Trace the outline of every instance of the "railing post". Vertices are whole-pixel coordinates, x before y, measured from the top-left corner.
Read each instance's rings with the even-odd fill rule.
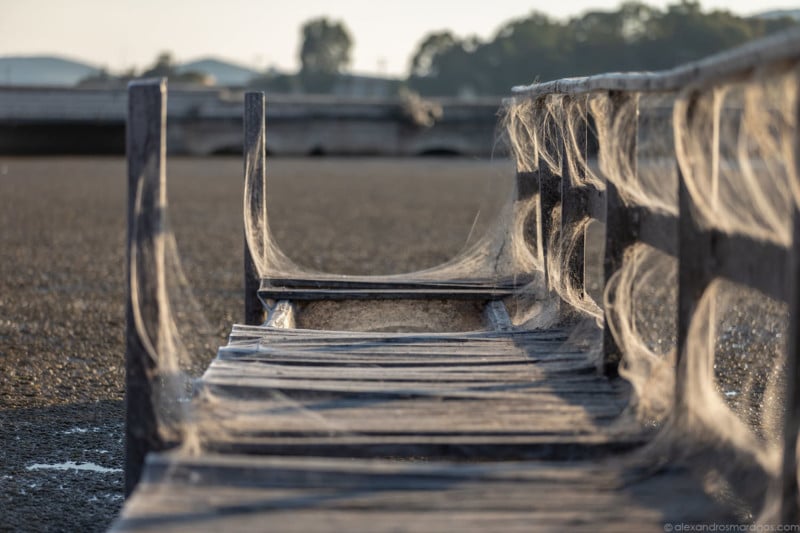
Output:
[[[789,254],[789,301],[790,311],[788,341],[786,349],[786,375],[783,454],[780,477],[781,481],[781,497],[779,514],[780,524],[800,524],[800,492],[797,475],[797,439],[800,428],[800,334],[799,326],[800,318],[800,211],[795,197],[794,207],[792,211],[792,247]],[[795,105],[795,130],[794,134],[795,176],[800,176],[800,100]]]
[[[261,223],[266,224],[265,192],[266,151],[265,144],[266,134],[265,121],[266,109],[265,94],[261,92],[249,92],[245,94],[244,115],[244,163],[245,183],[251,182],[259,184],[248,191],[244,191],[251,196],[247,199],[254,211],[261,213]],[[264,307],[258,296],[258,291],[260,287],[260,277],[253,259],[252,253],[245,234],[244,241],[244,288],[245,310],[245,325],[258,325],[263,324],[266,318]],[[268,231],[265,226],[260,231]]]
[[[551,275],[548,263],[553,244],[550,240],[553,229],[553,211],[558,207],[561,202],[561,177],[554,174],[547,165],[541,163],[537,172],[539,184],[539,211],[541,218],[542,255],[544,262],[545,282],[549,288],[551,281],[550,279]]]
[[[166,80],[144,80],[130,83],[128,94],[127,147],[128,173],[128,224],[126,278],[126,389],[125,496],[130,495],[139,480],[147,452],[165,449],[165,443],[159,432],[154,393],[154,386],[158,371],[158,350],[165,334],[164,318],[167,313],[165,267],[165,233],[166,189],[165,158]]]
[[[532,172],[516,171],[516,201],[521,202],[529,202],[533,197],[539,193],[539,181],[536,172]],[[532,247],[537,257],[541,259],[541,250],[542,246],[537,214],[535,209],[531,209],[527,216],[523,226],[523,236],[527,245]]]
[[[609,282],[611,277],[622,267],[625,250],[636,242],[636,229],[628,208],[625,204],[617,188],[612,181],[606,180],[605,198],[606,202],[606,223],[605,246],[603,264],[604,288]],[[622,355],[620,348],[615,341],[606,315],[603,334],[603,373],[608,376],[616,376]],[[634,122],[629,126],[632,130],[630,141],[624,148],[624,154],[629,160],[630,167],[635,177],[638,170],[637,152],[638,148],[638,103],[637,108],[633,114]],[[613,118],[635,96],[629,93],[613,91],[609,93],[612,108],[611,113]]]
[[[578,290],[582,299],[585,293],[585,232],[583,231],[573,237],[572,232],[574,225],[579,224],[587,217],[588,206],[581,186],[575,184],[584,182],[585,176],[580,174],[586,171],[576,164],[570,165],[569,144],[566,125],[562,124],[563,131],[560,139],[562,152],[561,208],[561,255],[565,260],[567,283]],[[575,141],[580,145],[576,148],[585,153],[587,140],[584,135]],[[565,115],[562,120],[567,120]]]
[[[688,374],[688,365],[689,331],[697,307],[706,289],[713,279],[714,275],[713,241],[712,232],[703,230],[698,221],[699,214],[695,208],[682,171],[678,164],[678,203],[679,207],[678,230],[678,292],[677,341],[675,379],[675,412],[679,414],[686,411],[686,386]],[[698,94],[691,95],[687,107],[686,124],[691,123],[696,109]]]

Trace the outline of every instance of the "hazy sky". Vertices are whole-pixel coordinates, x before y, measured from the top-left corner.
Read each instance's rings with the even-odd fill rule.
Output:
[[[292,70],[296,68],[300,25],[309,18],[325,15],[344,21],[354,37],[352,69],[359,72],[406,73],[409,59],[422,37],[430,31],[448,28],[461,35],[474,34],[488,38],[505,20],[526,15],[535,8],[561,19],[591,9],[611,9],[619,5],[619,0],[562,0],[532,2],[521,0],[283,0],[0,0],[0,55],[60,54],[117,70],[132,66],[140,68],[150,63],[159,51],[170,50],[181,61],[212,55],[262,69],[269,65]],[[727,8],[741,15],[776,8],[799,8],[800,0],[702,0],[703,8]],[[650,4],[662,7],[670,2],[666,0],[647,0]]]

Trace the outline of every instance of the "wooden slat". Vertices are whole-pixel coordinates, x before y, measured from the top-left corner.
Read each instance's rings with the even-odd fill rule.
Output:
[[[605,210],[605,237],[603,262],[604,278],[603,288],[607,286],[612,277],[623,265],[625,250],[636,242],[637,227],[631,219],[629,208],[617,187],[612,180],[607,180],[605,194],[606,203]],[[605,319],[603,335],[603,371],[608,376],[617,376],[622,353],[613,336],[609,320]],[[636,112],[625,115],[630,121],[623,130],[632,131],[627,144],[622,150],[634,175],[638,175],[638,101]],[[632,105],[637,97],[635,95],[612,91],[609,95],[612,117],[616,117],[626,106]],[[603,154],[607,157],[614,157],[614,154]]]
[[[262,280],[259,293],[262,300],[270,299],[303,300],[392,299],[436,299],[451,300],[462,299],[495,300],[511,296],[519,289],[527,285],[532,279],[530,275],[523,275],[513,278],[438,281],[418,280],[411,278],[400,280],[393,280],[380,277],[339,277],[325,276],[317,278],[267,278]]]
[[[511,289],[492,288],[459,290],[455,289],[319,289],[312,288],[304,289],[298,289],[279,287],[262,287],[259,291],[259,295],[262,299],[285,300],[375,300],[399,299],[474,300],[482,301],[502,299],[514,295],[515,291]]]
[[[581,190],[585,199],[586,213],[592,219],[602,222],[606,222],[606,193],[605,189],[599,189],[591,185],[586,184]]]
[[[628,211],[630,223],[637,241],[644,243],[670,256],[677,257],[679,252],[678,241],[678,218],[672,214],[655,212],[646,208],[632,206]]]
[[[689,473],[680,467],[651,472],[643,463],[631,460],[600,463],[561,463],[515,462],[485,464],[417,463],[377,460],[226,456],[210,454],[195,458],[158,455],[150,458],[144,484],[127,506],[112,531],[143,531],[254,530],[309,531],[664,531],[663,523],[738,523],[704,493]]]

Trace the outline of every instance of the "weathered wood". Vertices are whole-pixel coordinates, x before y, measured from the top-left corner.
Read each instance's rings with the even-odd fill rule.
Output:
[[[764,241],[744,235],[730,234],[715,230],[705,230],[709,235],[705,238],[711,242],[712,269],[714,275],[757,290],[776,300],[788,302],[791,294],[786,290],[790,285],[789,260],[789,250],[784,246],[775,243]]]
[[[655,212],[647,208],[635,206],[630,206],[627,211],[629,218],[629,226],[634,233],[636,240],[652,247],[670,256],[677,257],[679,253],[678,238],[678,220],[676,216],[668,213]]]
[[[166,80],[143,80],[130,83],[127,128],[128,204],[126,334],[126,388],[125,495],[130,495],[140,478],[143,463],[148,452],[162,450],[166,445],[159,431],[154,387],[158,372],[158,351],[164,332],[164,316],[168,311],[165,300],[165,235],[166,185],[165,160]]]
[[[791,286],[789,268],[790,254],[786,247],[740,234],[731,234],[715,229],[704,228],[679,167],[679,216],[678,317],[677,326],[678,358],[676,362],[676,402],[680,413],[685,397],[685,387],[688,369],[686,361],[690,328],[696,308],[713,278],[720,277],[756,289],[773,298],[785,301],[790,300],[791,292],[786,289]],[[698,97],[696,93],[690,100],[687,111],[690,123]]]
[[[586,265],[585,242],[585,223],[590,216],[589,209],[589,189],[586,185],[586,168],[576,161],[570,162],[577,154],[572,153],[567,138],[566,124],[561,137],[563,156],[562,162],[561,201],[561,239],[562,255],[566,260],[566,270],[562,275],[566,275],[570,286],[576,289],[582,298],[585,296],[585,269]],[[575,146],[575,150],[580,153],[584,161],[588,161],[589,140],[588,122],[583,131],[573,131]],[[585,100],[581,105],[586,106]]]
[[[677,351],[675,387],[675,409],[677,413],[687,413],[686,398],[686,388],[688,373],[687,353],[689,348],[689,331],[697,307],[714,275],[713,241],[711,232],[703,231],[699,222],[699,216],[679,165],[678,167],[679,239],[678,270]],[[694,93],[690,98],[687,110],[687,123],[690,123],[697,104],[698,93]]]
[[[564,176],[561,182],[561,254],[565,260],[563,276],[567,275],[569,286],[573,287],[583,298],[585,287],[585,279],[584,275],[585,261],[585,228],[576,229],[583,225],[588,215],[588,205],[584,190],[572,183],[573,178],[565,164],[564,171]]]
[[[604,278],[604,288],[608,283],[612,276],[622,267],[625,250],[636,242],[636,229],[631,218],[629,209],[612,180],[607,180],[605,193],[606,205],[605,221],[606,225],[605,245],[603,262]],[[622,356],[620,347],[616,344],[607,317],[604,324],[603,339],[603,370],[606,375],[613,376],[617,374],[617,370]],[[638,130],[638,110],[630,116],[635,120],[626,128],[633,128],[628,145],[624,147],[624,156],[628,159],[635,176],[637,172]],[[612,103],[612,117],[623,108],[636,96],[618,92],[614,92],[609,95]]]
[[[529,200],[539,193],[539,186],[538,177],[536,172],[525,172],[517,171],[515,175],[516,177],[516,199],[519,201],[524,201]]]
[[[412,276],[395,277],[369,276],[320,275],[313,278],[266,277],[262,279],[262,286],[265,290],[277,288],[345,290],[357,290],[362,289],[391,291],[396,290],[462,290],[485,289],[511,289],[526,285],[532,280],[534,276],[524,275],[495,278],[469,278],[436,280],[416,279]]]
[[[793,212],[793,240],[789,263],[789,301],[790,311],[786,367],[783,434],[783,454],[780,474],[781,494],[779,517],[782,524],[800,524],[800,489],[798,485],[797,442],[800,429],[800,226],[800,213],[795,205]],[[795,153],[800,155],[800,135],[795,131]],[[800,167],[800,159],[796,159],[795,163]],[[800,118],[800,105],[796,111]]]
[[[525,242],[530,249],[533,255],[537,257],[541,262],[543,258],[541,246],[542,240],[541,227],[539,222],[538,205],[529,211],[523,225],[523,235]],[[519,202],[531,202],[539,193],[539,180],[537,172],[524,172],[516,171],[516,189],[517,195],[516,200]]]
[[[548,286],[550,285],[550,276],[548,258],[553,252],[553,243],[550,242],[553,231],[553,212],[561,203],[561,177],[553,173],[546,164],[540,164],[539,168],[537,171],[539,182],[539,211],[541,218],[541,248],[544,261],[545,281]]]
[[[384,299],[498,300],[515,294],[517,290],[531,281],[531,276],[523,275],[518,277],[475,279],[464,279],[433,281],[408,277],[394,280],[386,277],[332,276],[320,276],[316,278],[266,278],[262,280],[258,294],[262,300],[339,300]]]
[[[202,530],[249,531],[263,529],[265,524],[276,531],[512,531],[663,531],[665,523],[737,523],[702,491],[686,468],[678,466],[649,473],[644,461],[561,463],[524,462],[480,464],[378,460],[204,455],[196,458],[159,455],[149,460],[146,484],[126,508],[112,531],[193,531]],[[669,498],[670,494],[681,494],[682,498]]]
[[[265,200],[266,158],[266,127],[265,123],[266,111],[266,101],[264,92],[247,92],[245,96],[244,123],[244,165],[245,181],[257,184],[251,190],[249,201],[252,209],[256,212],[262,212],[263,218],[262,222],[266,224]],[[260,280],[246,234],[244,240],[244,281],[245,323],[253,325],[264,323],[265,313],[263,305],[258,296]],[[261,228],[262,232],[267,229]]]
[[[514,295],[514,288],[436,289],[331,289],[315,288],[299,289],[280,287],[262,287],[259,292],[263,299],[280,300],[375,300],[400,299],[473,300],[493,300],[502,299]]]
[[[598,377],[585,353],[569,350],[564,330],[423,334],[295,331],[253,326],[236,326],[228,349],[222,349],[201,381],[198,399],[210,394],[214,401],[201,404],[204,416],[219,422],[210,434],[201,436],[206,448],[200,457],[163,456],[151,458],[145,485],[126,508],[115,530],[153,530],[245,527],[242,519],[257,514],[263,521],[308,530],[398,528],[417,530],[446,529],[456,522],[477,527],[528,530],[532,524],[560,530],[578,521],[610,528],[660,529],[663,521],[727,519],[723,510],[706,497],[688,472],[674,466],[652,476],[644,463],[600,463],[601,458],[633,449],[645,441],[637,425],[621,426],[617,418],[628,402],[622,384]],[[662,494],[677,490],[693,497],[678,503]],[[423,512],[424,520],[408,521]]]
[[[605,222],[606,218],[606,208],[605,189],[598,189],[591,185],[587,185],[583,187],[581,192],[583,193],[585,199],[586,213],[591,219],[601,222]]]

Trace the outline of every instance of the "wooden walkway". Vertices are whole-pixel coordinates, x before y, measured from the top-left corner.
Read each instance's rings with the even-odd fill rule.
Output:
[[[126,490],[132,491],[114,531],[663,531],[666,524],[738,522],[703,490],[707,481],[672,455],[649,445],[650,435],[625,411],[630,404],[630,388],[618,377],[608,327],[593,343],[596,354],[569,336],[573,329],[519,330],[511,327],[503,298],[515,293],[522,280],[375,278],[258,279],[248,247],[245,259],[245,315],[248,325],[234,327],[228,341],[197,384],[191,408],[201,446],[170,452],[158,425],[157,381],[162,378],[158,349],[169,334],[162,329],[172,319],[166,299],[164,122],[165,84],[139,81],[132,86],[129,126],[129,276],[127,354]],[[474,331],[427,333],[334,331],[296,328],[292,301],[323,300],[395,300],[406,305],[441,299],[468,300]],[[264,95],[249,94],[246,101],[245,142],[246,175],[264,181]],[[541,219],[549,221],[554,205],[547,174],[517,176],[521,185],[538,184]],[[560,181],[562,205],[592,207],[593,193],[574,203],[568,179]],[[603,264],[618,265],[624,247],[607,246]],[[679,296],[702,281],[685,278],[680,279]],[[610,217],[616,207],[611,194],[605,196],[602,211]],[[582,274],[586,256],[581,245],[574,274]],[[265,319],[259,297],[276,306]],[[607,240],[623,226],[608,223]],[[689,306],[678,322],[687,324],[693,310]],[[563,209],[562,224],[576,213]],[[551,246],[546,238],[541,245],[546,254]]]
[[[202,417],[220,422],[204,435],[204,454],[195,457],[167,452],[150,455],[141,481],[114,530],[121,531],[527,531],[583,530],[600,531],[663,531],[664,522],[725,521],[725,513],[702,492],[702,483],[678,466],[657,470],[637,450],[647,439],[637,425],[620,416],[629,400],[623,380],[600,377],[587,354],[571,347],[564,331],[491,331],[432,334],[353,333],[235,325],[230,339],[200,381],[196,407]]]
[[[167,298],[165,143],[166,89],[164,81],[136,81],[131,84],[128,121],[129,223],[126,365],[126,491],[131,492],[114,531],[682,531],[690,524],[737,524],[737,517],[709,492],[728,499],[747,511],[751,503],[774,507],[782,524],[800,523],[796,448],[800,418],[800,312],[800,209],[792,205],[792,245],[700,224],[695,199],[679,165],[676,213],[624,201],[619,175],[597,184],[564,164],[559,175],[548,164],[518,175],[517,200],[536,199],[539,226],[521,228],[525,239],[534,238],[543,265],[567,263],[562,273],[577,292],[588,294],[585,231],[572,241],[550,239],[594,220],[605,223],[601,284],[607,289],[631,246],[645,243],[677,261],[674,419],[681,416],[693,367],[688,363],[689,329],[708,286],[721,277],[787,303],[790,310],[780,472],[772,472],[736,444],[684,433],[680,441],[667,431],[671,448],[654,446],[650,434],[627,413],[631,391],[616,374],[622,353],[608,324],[590,346],[570,338],[575,329],[520,330],[511,326],[503,300],[514,297],[533,271],[503,279],[449,278],[441,272],[379,278],[319,276],[261,280],[255,273],[255,257],[264,262],[278,253],[250,234],[245,249],[245,323],[236,327],[198,383],[191,407],[198,445],[169,449],[158,423],[158,381],[173,376],[176,366],[158,351],[169,346],[173,316]],[[550,94],[563,99],[604,91],[614,116],[631,117],[630,139],[620,141],[619,163],[637,173],[638,93],[671,91],[689,98],[685,113],[692,116],[698,102],[727,82],[767,72],[765,64],[795,71],[800,63],[800,30],[747,45],[735,51],[659,73],[601,75],[522,87],[514,93],[533,109],[543,109]],[[446,331],[451,323],[423,324],[440,333],[369,332],[298,329],[292,313],[313,301],[391,300],[391,306],[413,306],[414,323],[397,329],[421,329],[418,308],[440,299],[459,301],[472,331]],[[252,93],[245,96],[245,204],[267,238],[265,95]],[[587,153],[590,139],[558,134],[539,144],[540,148]],[[730,480],[720,475],[722,465],[737,468]],[[800,135],[793,125],[792,147],[800,151]],[[262,303],[276,306],[267,318]],[[547,270],[534,278],[554,279]]]

